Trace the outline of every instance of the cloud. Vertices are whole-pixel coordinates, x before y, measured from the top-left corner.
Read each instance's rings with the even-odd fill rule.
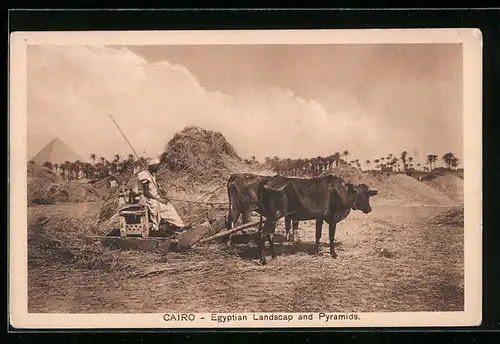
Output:
[[[106,114],[112,114],[137,150],[159,153],[171,137],[187,125],[196,125],[221,132],[243,157],[255,156],[260,159],[266,156],[303,157],[331,154],[344,149],[370,152],[385,130],[369,116],[352,116],[347,112],[327,113],[323,105],[312,99],[306,99],[296,96],[292,91],[275,86],[266,89],[240,90],[231,95],[220,92],[207,91],[190,71],[182,66],[163,61],[151,63],[129,50],[122,48],[76,46],[30,46],[28,52],[28,133],[30,154],[35,154],[47,142],[57,135],[84,157],[92,153],[110,158],[115,152],[125,155],[130,153],[128,146]]]

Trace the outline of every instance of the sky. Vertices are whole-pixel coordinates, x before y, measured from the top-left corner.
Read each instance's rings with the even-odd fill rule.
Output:
[[[391,153],[398,157],[404,149],[420,163],[428,153],[441,155],[451,151],[462,160],[462,53],[460,45],[452,44],[331,44],[327,45],[260,45],[138,46],[28,46],[28,157],[33,156],[54,137],[59,137],[85,159],[92,153],[111,159],[114,154],[128,155],[132,152],[107,114],[111,114],[119,124],[136,150],[151,156],[159,154],[174,134],[190,124],[221,132],[243,158],[254,156],[261,160],[268,156],[303,158],[329,155],[347,150],[351,153],[349,159],[371,160]]]

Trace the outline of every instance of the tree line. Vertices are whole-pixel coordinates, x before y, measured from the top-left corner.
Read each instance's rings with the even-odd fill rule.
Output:
[[[364,169],[358,159],[349,160],[350,153],[347,149],[341,153],[337,152],[328,156],[318,156],[313,158],[297,159],[273,157],[266,157],[263,162],[258,162],[254,156],[243,161],[247,164],[260,164],[267,168],[271,169],[278,174],[294,176],[310,176],[314,177],[319,175],[324,171],[340,165],[349,166],[362,170],[405,172],[420,171],[431,171],[435,169],[438,155],[429,153],[426,157],[426,162],[424,166],[419,163],[414,163],[414,157],[409,156],[406,151],[401,152],[399,156],[396,156],[391,153],[387,155],[364,161]],[[441,157],[448,169],[453,170],[458,169],[460,160],[452,153],[448,152]]]
[[[403,172],[422,171],[430,171],[435,170],[439,155],[431,154],[427,155],[424,167],[420,163],[414,164],[414,158],[408,155],[406,151],[401,152],[399,157],[391,154],[364,161],[364,168],[362,168],[361,163],[358,159],[349,160],[350,153],[347,149],[341,153],[337,152],[328,156],[319,156],[312,158],[297,159],[273,157],[266,157],[263,162],[259,162],[254,155],[249,159],[244,159],[245,163],[251,165],[256,164],[272,170],[278,174],[289,176],[318,176],[324,171],[340,165],[349,166],[362,170]],[[42,164],[57,174],[62,175],[64,180],[72,180],[81,177],[89,179],[101,179],[111,176],[118,176],[131,173],[147,163],[147,158],[136,159],[133,153],[124,158],[117,153],[111,161],[103,157],[97,158],[96,154],[91,154],[89,159],[93,162],[71,161],[66,161],[60,164],[53,164],[47,161]],[[450,171],[458,169],[459,159],[453,153],[449,152],[440,157]],[[35,163],[30,160],[30,164]]]
[[[121,158],[123,157],[116,153],[111,161],[103,157],[97,158],[96,154],[91,154],[89,159],[93,162],[83,162],[79,160],[73,161],[66,161],[60,164],[53,164],[47,161],[42,164],[43,166],[52,170],[57,174],[62,176],[64,180],[71,180],[79,178],[79,176],[89,179],[102,179],[111,176],[117,176],[131,173],[137,168],[147,163],[146,158],[136,159],[133,154],[129,154],[126,158]],[[32,160],[30,163],[34,163]]]

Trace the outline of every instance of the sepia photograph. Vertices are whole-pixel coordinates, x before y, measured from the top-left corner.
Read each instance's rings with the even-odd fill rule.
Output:
[[[10,70],[10,314],[12,326],[40,328],[181,327],[272,327],[443,326],[478,325],[481,320],[481,168],[481,35],[479,30],[385,30],[121,32],[21,32],[11,35]]]

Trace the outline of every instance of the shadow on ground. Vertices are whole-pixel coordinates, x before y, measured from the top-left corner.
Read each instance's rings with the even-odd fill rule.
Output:
[[[257,237],[256,233],[245,233],[238,235],[232,237],[232,246],[223,248],[226,252],[240,257],[241,259],[248,260],[258,259],[258,255],[256,243]],[[275,246],[275,251],[277,256],[284,255],[292,255],[300,253],[304,253],[310,255],[315,255],[315,242],[306,242],[298,240],[294,242],[287,242],[283,234],[276,234],[274,242]],[[320,242],[320,248],[322,251],[329,248],[329,242]],[[270,249],[266,240],[266,255],[270,256]],[[342,243],[337,241],[335,244],[337,249]]]

